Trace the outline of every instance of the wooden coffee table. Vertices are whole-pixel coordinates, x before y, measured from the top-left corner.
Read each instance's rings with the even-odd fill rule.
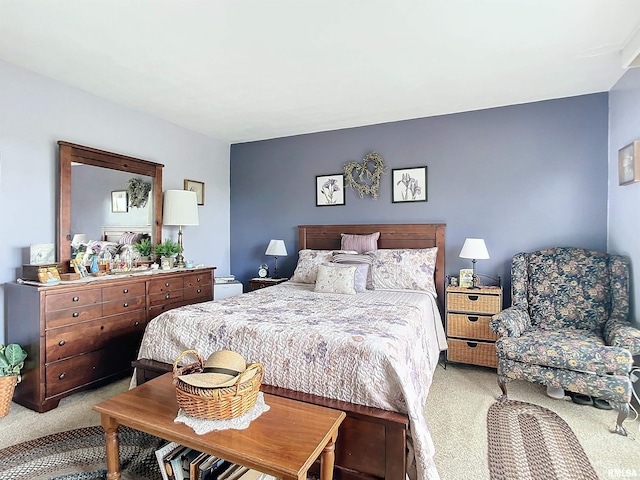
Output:
[[[319,457],[321,461],[320,480],[331,480],[333,476],[334,450],[339,427],[345,416],[345,412],[267,394],[264,394],[265,403],[271,407],[244,430],[222,430],[199,435],[186,425],[174,422],[178,410],[171,372],[96,405],[93,409],[101,413],[101,422],[106,433],[107,479],[114,480],[121,478],[119,467],[119,447],[117,431],[119,425],[124,425],[156,436],[286,480],[304,480],[310,467]]]

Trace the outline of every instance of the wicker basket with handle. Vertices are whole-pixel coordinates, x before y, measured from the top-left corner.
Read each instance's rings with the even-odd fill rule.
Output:
[[[181,353],[173,363],[173,382],[175,386],[178,406],[188,415],[197,418],[215,420],[226,420],[238,417],[249,411],[256,403],[264,372],[263,366],[260,362],[247,364],[246,370],[239,377],[234,385],[225,387],[211,388],[204,388],[191,385],[181,380],[179,376],[203,371],[204,363],[202,358],[196,350],[188,350]],[[189,353],[197,358],[197,362],[183,366],[178,366],[179,361]]]

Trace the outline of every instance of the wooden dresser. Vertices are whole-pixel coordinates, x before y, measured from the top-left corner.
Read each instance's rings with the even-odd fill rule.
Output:
[[[57,407],[61,399],[84,389],[107,383],[116,378],[131,373],[131,362],[135,359],[147,322],[163,312],[180,306],[213,300],[214,267],[127,276],[102,278],[86,283],[74,283],[52,286],[36,286],[13,283],[5,284],[5,296],[7,331],[7,343],[19,343],[28,353],[22,373],[22,382],[15,388],[14,401],[40,413]]]

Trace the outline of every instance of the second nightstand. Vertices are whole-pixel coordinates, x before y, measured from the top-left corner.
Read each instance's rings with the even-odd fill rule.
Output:
[[[447,287],[446,301],[447,305],[446,330],[448,346],[447,355],[447,361],[479,365],[497,368],[497,360],[495,350],[495,340],[498,338],[489,327],[489,321],[492,315],[500,312],[502,308],[502,287],[483,287],[475,289],[456,287]]]
[[[268,287],[282,283],[288,280],[288,278],[280,278],[276,279],[272,278],[253,278],[249,280],[249,292],[259,289]]]

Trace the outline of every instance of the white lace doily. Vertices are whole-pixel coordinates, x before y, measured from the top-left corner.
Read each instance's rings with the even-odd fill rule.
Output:
[[[173,423],[183,423],[193,429],[197,434],[201,435],[213,431],[218,430],[235,429],[240,430],[248,428],[251,422],[257,418],[263,413],[271,409],[264,401],[264,397],[263,392],[259,392],[257,398],[256,403],[253,408],[243,415],[229,420],[211,420],[192,417],[184,413],[182,409],[179,409],[178,414]]]

